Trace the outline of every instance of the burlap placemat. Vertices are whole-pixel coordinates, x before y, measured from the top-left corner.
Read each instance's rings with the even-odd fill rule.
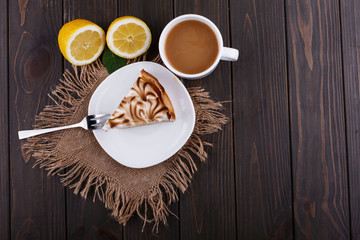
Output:
[[[167,217],[169,213],[168,205],[178,200],[177,189],[184,193],[188,186],[194,173],[197,169],[196,162],[205,160],[207,156],[203,146],[212,144],[202,141],[201,136],[217,132],[227,120],[226,116],[219,112],[223,104],[211,100],[208,93],[200,88],[187,88],[194,103],[196,115],[196,122],[194,131],[187,143],[174,155],[167,160],[155,166],[143,169],[134,169],[123,166],[107,155],[98,143],[92,132],[79,128],[61,131],[29,138],[23,146],[25,151],[36,159],[36,165],[46,169],[49,174],[57,174],[61,176],[61,181],[64,185],[74,189],[74,193],[79,194],[85,198],[90,195],[95,202],[96,197],[102,201],[106,208],[110,209],[113,217],[120,223],[125,224],[133,214],[137,213],[144,223],[154,223],[155,230],[160,222],[167,223]],[[42,128],[53,127],[75,123],[81,121],[87,114],[89,100],[98,86],[108,75],[107,71],[100,61],[81,67],[73,67],[73,71],[65,71],[63,80],[49,96],[53,100],[54,104],[45,107],[41,113],[36,117],[34,128]],[[133,60],[132,62],[145,59],[144,57]],[[152,61],[160,62],[158,57]]]

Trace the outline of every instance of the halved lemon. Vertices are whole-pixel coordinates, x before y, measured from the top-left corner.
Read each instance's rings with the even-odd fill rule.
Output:
[[[100,55],[104,49],[105,45],[105,33],[102,28],[95,24],[87,20],[81,19],[77,19],[72,21],[65,24],[61,29],[58,36],[58,41],[60,50],[65,58],[74,65],[85,65],[90,63],[96,60]]]
[[[151,33],[147,25],[141,20],[135,17],[128,16],[124,16],[116,19],[111,24],[107,32],[106,38],[107,44],[110,50],[117,55],[124,58],[131,59],[139,56],[147,51],[151,43]]]

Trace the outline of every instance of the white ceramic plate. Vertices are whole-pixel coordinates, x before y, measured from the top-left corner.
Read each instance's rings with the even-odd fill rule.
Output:
[[[176,118],[176,122],[167,122],[132,128],[124,129],[111,129],[107,132],[100,129],[93,132],[97,140],[102,147],[113,159],[126,166],[134,168],[142,168],[149,167],[162,162],[170,157],[178,151],[186,142],[192,133],[195,123],[195,112],[193,104],[189,94],[184,86],[178,78],[166,68],[158,64],[151,62],[138,62],[121,68],[110,75],[100,84],[92,96],[89,105],[88,114],[107,113],[112,114],[122,100],[128,93],[133,84],[140,75],[140,71],[143,69],[156,77],[165,89],[174,107]]]

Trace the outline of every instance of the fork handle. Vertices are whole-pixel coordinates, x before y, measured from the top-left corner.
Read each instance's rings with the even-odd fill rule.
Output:
[[[73,124],[71,125],[58,127],[42,129],[27,130],[23,130],[19,131],[18,132],[19,139],[23,139],[39,135],[46,133],[62,130],[71,128],[80,127],[81,127],[81,124],[79,123],[75,124]]]

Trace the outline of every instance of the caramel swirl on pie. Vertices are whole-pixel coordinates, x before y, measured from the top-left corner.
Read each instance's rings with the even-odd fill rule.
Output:
[[[127,96],[123,98],[123,99],[115,111],[105,125],[105,129],[117,127],[118,128],[126,128],[167,121],[176,121],[175,113],[171,102],[163,87],[156,78],[144,70],[142,70],[141,75],[134,83]]]

